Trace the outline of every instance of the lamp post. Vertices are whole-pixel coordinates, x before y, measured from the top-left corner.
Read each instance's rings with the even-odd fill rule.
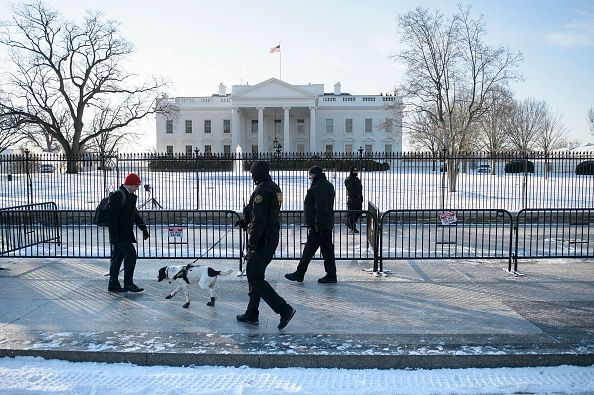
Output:
[[[200,185],[199,174],[199,154],[200,150],[197,148],[195,148],[194,153],[195,153],[196,169],[196,209],[199,210],[200,208],[200,193],[199,189]]]
[[[275,151],[277,159],[277,184],[279,183],[280,179],[280,159],[282,151],[283,148],[281,143],[277,141],[279,140],[275,137],[273,141],[273,147]]]
[[[362,170],[362,163],[363,153],[364,149],[360,146],[358,149],[359,155],[359,172],[363,171]]]

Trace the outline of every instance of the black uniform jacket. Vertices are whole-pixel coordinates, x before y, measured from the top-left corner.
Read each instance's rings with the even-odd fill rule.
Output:
[[[347,199],[348,203],[361,206],[363,202],[362,185],[361,180],[357,177],[353,175],[350,175],[346,178],[344,183],[347,191]]]
[[[269,176],[258,184],[251,196],[248,205],[243,209],[245,219],[248,224],[248,249],[254,250],[263,243],[276,249],[279,240],[280,226],[279,216],[283,198],[281,190],[276,183],[275,184]]]
[[[335,194],[334,186],[329,182],[323,173],[319,179],[315,180],[307,192],[304,201],[304,209],[306,224],[308,228],[312,228],[318,231],[323,231],[332,230],[334,226],[334,212],[333,210]]]
[[[122,206],[123,194],[116,191],[111,195],[108,212],[108,224],[110,243],[126,242],[137,242],[133,230],[134,223],[143,231],[147,229],[143,220],[140,216],[136,208],[137,195],[128,192],[125,186],[123,185],[118,189],[126,195],[125,200]]]

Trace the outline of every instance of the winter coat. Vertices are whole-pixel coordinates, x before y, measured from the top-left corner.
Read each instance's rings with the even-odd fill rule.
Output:
[[[354,174],[351,174],[346,178],[344,183],[347,191],[347,204],[351,207],[361,209],[363,201],[362,186],[361,180]]]
[[[283,197],[282,192],[278,185],[272,181],[271,177],[267,174],[262,181],[258,181],[257,187],[252,194],[248,204],[243,211],[245,220],[248,225],[248,250],[256,250],[257,247],[263,244],[275,249],[278,244],[280,229],[280,222],[279,218]]]
[[[315,176],[311,186],[307,191],[304,202],[304,211],[306,224],[308,228],[312,228],[318,231],[325,231],[332,230],[334,226],[334,213],[333,209],[335,194],[334,186],[327,180],[326,175],[322,173]]]
[[[129,242],[136,242],[133,227],[135,223],[143,233],[147,228],[143,220],[140,216],[136,208],[137,195],[130,193],[123,184],[119,189],[123,194],[119,192],[113,193],[109,201],[108,216],[108,224],[110,243]],[[122,206],[122,199],[124,202]]]

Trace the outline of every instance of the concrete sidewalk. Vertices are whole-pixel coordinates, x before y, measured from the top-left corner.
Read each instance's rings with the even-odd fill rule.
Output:
[[[171,300],[163,298],[173,289],[169,284],[157,283],[157,270],[166,264],[187,264],[190,260],[139,260],[134,281],[146,290],[139,294],[113,294],[107,292],[108,260],[70,259],[6,259],[0,263],[0,303],[0,356],[32,355],[78,361],[130,362],[142,365],[223,365],[264,367],[415,368],[530,366],[567,364],[594,365],[594,263],[590,260],[538,260],[519,263],[524,277],[514,277],[505,272],[506,262],[477,260],[389,261],[383,265],[393,273],[387,277],[375,277],[363,271],[369,263],[337,261],[339,284],[319,285],[316,280],[324,274],[322,261],[312,261],[304,283],[291,283],[283,276],[296,268],[296,261],[274,261],[269,267],[266,278],[298,312],[284,331],[277,330],[278,316],[262,303],[258,328],[238,323],[234,316],[244,311],[247,304],[247,279],[233,275],[219,278],[217,286],[218,297],[215,308],[207,306],[208,292],[191,287],[192,303],[188,309],[181,308],[185,298],[181,293]],[[217,269],[236,268],[236,262],[215,260],[208,263]]]

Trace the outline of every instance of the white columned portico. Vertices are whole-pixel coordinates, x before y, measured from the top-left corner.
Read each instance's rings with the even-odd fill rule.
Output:
[[[316,139],[317,141],[316,132],[316,111],[315,107],[310,107],[310,152],[315,152],[316,150]]]
[[[289,118],[289,113],[290,107],[283,107],[284,112],[283,129],[283,142],[284,152],[291,152],[289,129],[290,125]]]
[[[241,146],[242,144],[242,136],[243,134],[241,128],[241,124],[239,116],[239,109],[236,107],[232,107],[231,112],[231,132],[232,144],[231,148],[233,153],[238,145]],[[244,148],[246,147],[241,147]]]
[[[258,112],[258,152],[261,153],[265,152],[264,141],[264,119],[263,115],[264,109],[263,107],[259,107],[257,108]]]

